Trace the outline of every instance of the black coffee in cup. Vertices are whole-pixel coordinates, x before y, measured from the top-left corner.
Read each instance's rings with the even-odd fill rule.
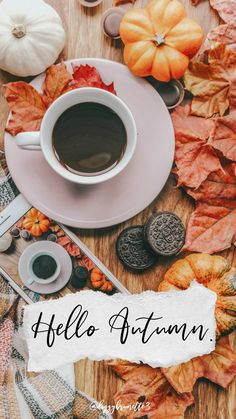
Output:
[[[120,117],[108,107],[99,103],[89,102],[85,102],[73,106],[68,109],[60,116],[55,125],[53,131],[53,146],[56,157],[67,170],[79,175],[94,175],[100,172],[105,172],[113,167],[119,162],[123,155],[126,147],[127,139],[127,135],[125,127]]]
[[[39,278],[40,279],[46,279],[44,280],[51,278],[55,273],[57,269],[57,264],[55,260],[52,256],[48,255],[44,254],[46,255],[41,255],[35,258],[32,265],[32,270],[35,276]]]

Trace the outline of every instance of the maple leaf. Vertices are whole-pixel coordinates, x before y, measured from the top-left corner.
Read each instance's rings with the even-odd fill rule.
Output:
[[[210,139],[210,143],[213,147],[221,152],[227,159],[236,161],[236,110],[233,110],[229,115],[222,117],[217,118],[215,122],[215,127],[211,134]]]
[[[20,132],[39,131],[43,117],[47,109],[58,97],[67,92],[76,88],[89,86],[101,88],[115,94],[114,84],[106,85],[101,78],[96,68],[88,65],[82,66],[73,66],[74,73],[73,78],[67,70],[65,63],[62,63],[51,66],[47,71],[43,85],[43,94],[39,93],[34,87],[24,82],[15,82],[4,85],[5,91],[5,96],[12,114],[6,128],[9,133],[14,136]]]
[[[191,216],[187,228],[184,250],[194,251],[212,254],[212,253],[221,251],[228,248],[233,244],[236,245],[236,163],[231,163],[224,166],[224,172],[220,170],[214,173],[210,174],[208,178],[201,184],[199,188],[195,190],[187,189],[187,193],[197,201],[196,209]]]
[[[184,80],[186,89],[192,93],[194,97],[191,104],[191,112],[193,115],[202,116],[208,118],[216,114],[223,116],[229,107],[234,108],[236,103],[235,95],[236,75],[236,52],[231,50],[225,44],[220,44],[220,45],[208,51],[208,63],[206,64],[198,61],[190,62],[189,67],[185,74]]]
[[[48,106],[60,96],[66,92],[72,80],[72,76],[67,70],[65,63],[55,64],[48,68],[43,86],[44,94],[44,100],[47,105]]]
[[[25,82],[15,82],[4,85],[5,93],[5,97],[7,101],[12,115],[5,130],[14,135],[16,135],[21,132],[32,131],[39,131],[42,119],[46,111],[46,106],[41,96],[34,87],[30,85]]]
[[[219,158],[210,143],[208,142],[211,132],[214,128],[214,121],[190,115],[190,106],[186,105],[185,107],[178,107],[172,114],[172,120],[175,132],[175,162],[177,167],[178,185],[183,185],[194,188],[198,188],[211,172],[221,169],[221,166]]]
[[[95,87],[100,88],[104,90],[106,90],[114,94],[116,94],[116,92],[114,88],[114,83],[109,84],[111,85],[106,85],[101,78],[100,74],[96,68],[88,65],[84,65],[76,66],[72,64],[73,74],[73,78],[75,82],[73,88],[84,87]]]
[[[236,12],[236,4],[235,0],[210,0],[211,7],[215,9],[218,13],[222,20],[227,23],[231,23],[235,22]]]
[[[227,387],[236,375],[236,354],[231,347],[228,337],[222,337],[217,343],[214,351],[209,354],[200,357],[194,358],[186,363],[173,366],[169,368],[162,368],[161,370],[169,382],[175,389],[179,393],[193,391],[193,387],[198,378],[204,377],[217,384],[225,388]]]
[[[127,418],[136,418],[147,415],[150,419],[160,418],[158,419],[182,418],[187,407],[194,402],[193,396],[190,393],[178,394],[169,383],[164,375],[159,368],[151,368],[150,366],[143,364],[135,364],[124,361],[115,361],[108,363],[118,375],[126,381],[124,387],[115,396],[115,402],[119,403],[123,406],[135,405],[135,403],[142,401],[143,405],[142,409],[137,412],[131,411],[128,406],[124,411],[122,408],[122,414]]]

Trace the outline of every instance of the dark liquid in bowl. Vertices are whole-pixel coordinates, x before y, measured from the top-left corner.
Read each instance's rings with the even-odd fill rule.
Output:
[[[55,274],[57,268],[57,264],[54,258],[49,255],[41,255],[36,258],[33,263],[32,269],[34,273],[37,277],[41,279],[45,279],[45,280],[51,277]]]
[[[60,163],[70,171],[77,174],[90,175],[101,172],[105,172],[117,164],[123,155],[126,147],[127,137],[125,126],[119,116],[109,108],[101,104],[89,102],[85,102],[74,106],[65,111],[59,118],[54,126],[53,135],[53,145],[55,154]]]

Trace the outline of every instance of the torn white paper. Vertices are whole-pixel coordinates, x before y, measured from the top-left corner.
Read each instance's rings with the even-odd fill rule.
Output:
[[[216,294],[198,283],[193,282],[187,290],[159,293],[148,291],[141,294],[129,295],[117,294],[109,296],[99,292],[89,291],[83,291],[55,300],[33,304],[26,307],[24,317],[24,332],[29,352],[28,370],[36,372],[59,367],[59,366],[85,358],[96,360],[124,359],[137,363],[141,361],[153,367],[167,367],[187,361],[191,358],[211,352],[215,347],[215,330],[216,326],[214,313],[216,298]]]

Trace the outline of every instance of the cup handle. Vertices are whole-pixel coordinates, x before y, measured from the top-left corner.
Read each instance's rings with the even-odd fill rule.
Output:
[[[18,146],[23,149],[28,150],[41,150],[40,141],[40,132],[23,132],[25,133],[21,133],[17,134],[15,138]]]
[[[30,276],[30,279],[29,277],[27,281],[28,285],[30,285],[34,282],[34,278],[33,280]]]

